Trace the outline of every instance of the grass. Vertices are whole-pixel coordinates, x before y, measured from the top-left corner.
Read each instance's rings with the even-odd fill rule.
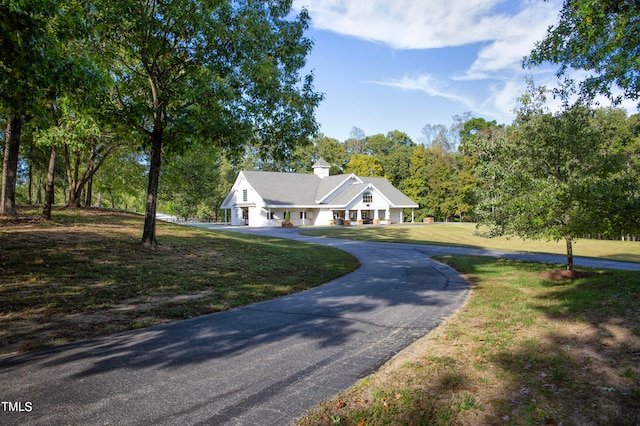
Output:
[[[640,275],[636,272],[581,269],[583,278],[559,281],[549,278],[548,271],[560,266],[468,256],[446,256],[438,258],[463,273],[474,285],[466,305],[436,329],[391,361],[380,370],[330,401],[325,402],[298,424],[305,425],[325,425],[332,416],[340,417],[340,425],[466,425],[489,424],[524,425],[640,425],[640,317]]]
[[[524,240],[517,238],[508,239],[503,237],[490,239],[482,236],[482,229],[476,229],[476,225],[471,223],[450,223],[448,224],[411,224],[387,226],[345,227],[336,227],[329,229],[304,231],[305,234],[338,238],[365,240],[372,241],[426,244],[468,247],[496,250],[546,253],[566,255],[566,246],[565,241],[555,242]],[[629,242],[598,240],[579,239],[574,242],[573,250],[575,256],[581,256],[602,258],[620,261],[640,262],[640,242]]]
[[[308,289],[354,270],[359,262],[340,250],[288,240],[212,231],[158,222],[157,231],[160,246],[147,250],[140,245],[143,216],[100,210],[72,209],[55,209],[51,223],[37,218],[38,211],[22,207],[20,218],[0,220],[0,353],[30,350],[216,312]]]

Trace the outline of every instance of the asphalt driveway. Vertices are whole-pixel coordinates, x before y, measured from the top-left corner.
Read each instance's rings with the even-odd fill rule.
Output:
[[[0,358],[0,401],[8,402],[0,412],[0,424],[198,424],[281,425],[290,423],[320,402],[345,389],[377,368],[395,354],[439,324],[465,301],[469,287],[452,269],[429,260],[426,254],[400,246],[394,249],[382,248],[372,243],[323,239],[321,243],[331,244],[354,254],[363,264],[357,271],[312,290],[226,312],[60,347]]]
[[[339,240],[302,236],[295,230],[261,230],[244,228],[239,231],[280,236],[331,245],[350,252],[360,260],[362,266],[355,272],[309,291],[217,314],[55,348],[0,358],[0,425],[47,424],[190,424],[281,425],[290,423],[320,402],[349,387],[359,379],[371,373],[395,354],[432,329],[461,306],[468,296],[469,285],[450,268],[429,259],[434,254],[472,252],[466,249]]]

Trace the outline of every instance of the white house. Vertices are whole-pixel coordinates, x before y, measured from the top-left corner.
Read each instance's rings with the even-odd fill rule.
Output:
[[[249,171],[240,172],[232,188],[220,207],[230,211],[230,224],[235,225],[247,225],[257,227],[279,226],[287,218],[296,226],[305,225],[356,224],[381,223],[401,223],[404,219],[404,209],[419,207],[416,203],[407,197],[384,178],[368,177],[360,177],[353,174],[329,176],[330,165],[321,158],[313,166],[314,174]]]

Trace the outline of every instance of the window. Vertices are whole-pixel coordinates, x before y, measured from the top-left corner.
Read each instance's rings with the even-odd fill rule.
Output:
[[[268,212],[268,219],[271,220],[275,219],[274,212]]]
[[[247,189],[243,189],[242,194],[242,200],[243,202],[247,202],[248,200],[248,191]]]
[[[362,199],[363,203],[372,203],[373,198],[371,192],[364,192],[363,195]]]
[[[302,212],[301,210],[300,215],[300,219],[307,219],[307,212]]]

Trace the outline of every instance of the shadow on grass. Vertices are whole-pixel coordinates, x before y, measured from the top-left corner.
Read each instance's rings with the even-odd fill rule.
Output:
[[[459,269],[473,283],[472,296],[463,309],[409,351],[377,373],[327,403],[300,423],[304,425],[331,425],[333,419],[340,419],[343,425],[372,424],[426,424],[441,425],[462,424],[635,425],[640,424],[640,324],[637,311],[640,301],[640,276],[635,272],[583,269],[589,276],[573,280],[553,280],[545,278],[546,273],[563,266],[485,257],[454,255],[437,258]]]
[[[232,237],[163,224],[158,225],[160,247],[145,250],[138,242],[138,228],[127,223],[133,216],[107,214],[104,224],[94,225],[83,218],[77,227],[73,222],[61,226],[62,221],[35,225],[5,227],[0,248],[0,321],[3,331],[0,335],[0,351],[25,350],[103,335],[171,320],[188,318],[224,310],[305,290],[352,271],[358,264],[352,257],[338,250],[290,241],[242,236]],[[91,212],[102,218],[105,212]],[[322,257],[323,263],[313,262]]]
[[[507,419],[515,423],[542,422],[549,424],[603,424],[640,425],[640,320],[637,315],[640,304],[640,275],[634,272],[580,268],[583,278],[558,280],[544,279],[544,273],[560,266],[485,258],[450,259],[457,269],[476,278],[475,290],[479,297],[489,294],[491,312],[486,311],[482,342],[478,350],[505,375],[506,392],[495,403],[493,410],[498,414],[493,420]],[[500,276],[512,276],[503,281]]]

